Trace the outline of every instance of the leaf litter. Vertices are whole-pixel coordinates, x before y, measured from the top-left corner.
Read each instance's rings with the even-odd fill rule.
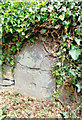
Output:
[[[64,105],[64,102],[62,105],[60,101],[55,99],[56,98],[52,98],[52,100],[39,100],[33,97],[28,97],[20,95],[22,94],[17,93],[12,89],[1,89],[0,92],[0,119],[7,118],[75,118],[73,117],[81,118],[81,110],[80,106],[81,106],[79,102],[77,103],[75,103]]]

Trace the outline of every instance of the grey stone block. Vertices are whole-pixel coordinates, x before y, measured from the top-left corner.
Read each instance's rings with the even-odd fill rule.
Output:
[[[49,56],[47,52],[45,50],[42,44],[37,42],[35,42],[35,43],[27,45],[21,52],[19,56],[17,57],[16,61],[14,77],[16,85],[15,86],[16,91],[22,94],[27,96],[31,96],[35,97],[39,99],[43,99],[50,98],[52,95],[52,93],[55,88],[55,79],[53,79],[51,75],[50,68],[53,66],[55,58],[54,60],[54,58]]]

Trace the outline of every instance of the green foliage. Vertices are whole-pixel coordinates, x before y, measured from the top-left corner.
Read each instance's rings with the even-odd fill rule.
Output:
[[[0,116],[0,120],[4,119],[7,115],[6,112],[6,105],[3,109],[3,110],[0,111],[0,115],[2,112],[2,115]]]
[[[2,40],[3,44],[2,46],[3,52],[3,56],[0,60],[0,64],[2,64],[2,60],[3,58],[3,63],[10,64],[8,65],[14,66],[14,60],[16,56],[17,53],[18,55],[20,51],[24,44],[32,42],[34,42],[41,33],[42,37],[42,41],[46,41],[45,36],[46,35],[48,34],[48,30],[49,28],[51,33],[51,29],[54,28],[53,31],[55,30],[56,37],[58,41],[61,41],[60,48],[57,54],[59,61],[56,62],[55,65],[54,69],[52,70],[53,74],[53,77],[56,77],[57,86],[62,85],[64,81],[69,81],[70,84],[75,84],[73,85],[79,84],[79,80],[81,79],[80,75],[80,71],[81,53],[82,52],[80,42],[81,44],[81,34],[80,30],[81,24],[80,25],[81,19],[80,21],[81,13],[81,2],[75,1],[70,1],[72,2],[67,1],[59,2],[60,1],[55,2],[51,2],[51,4],[48,2],[35,1],[31,1],[27,2],[28,1],[20,2],[7,2],[9,1],[0,3],[1,18],[2,28]],[[48,29],[46,28],[47,26],[48,28]],[[53,37],[52,34],[51,37]]]
[[[77,49],[73,48],[73,49],[69,51],[69,55],[71,55],[71,57],[75,60],[77,60],[80,54],[81,54],[81,50],[79,49]]]
[[[40,119],[42,116],[42,115],[43,114],[39,113],[37,114]]]

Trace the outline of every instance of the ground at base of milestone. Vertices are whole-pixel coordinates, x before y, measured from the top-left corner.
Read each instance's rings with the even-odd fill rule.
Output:
[[[3,118],[80,118],[82,117],[81,114],[81,103],[79,99],[78,102],[73,102],[73,101],[69,103],[65,103],[62,101],[61,103],[61,100],[57,98],[53,97],[52,100],[47,100],[41,101],[43,100],[37,100],[36,98],[32,97],[25,97],[20,94],[15,92],[14,88],[10,88],[6,89],[0,89],[0,119]]]

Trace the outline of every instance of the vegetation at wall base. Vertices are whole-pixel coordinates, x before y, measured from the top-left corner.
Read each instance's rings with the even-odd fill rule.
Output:
[[[62,86],[64,84],[73,85],[77,87],[77,91],[80,92],[81,90],[81,67],[82,69],[81,59],[82,55],[81,54],[82,51],[81,46],[81,36],[82,38],[81,29],[81,6],[82,2],[76,1],[68,2],[70,1],[58,2],[47,2],[35,1],[27,2],[4,2],[0,3],[0,10],[2,29],[2,56],[0,59],[0,65],[2,65],[5,63],[13,67],[15,63],[15,59],[18,53],[19,55],[24,44],[33,42],[41,37],[42,38],[42,42],[46,43],[46,37],[52,38],[52,41],[49,41],[51,45],[53,42],[58,43],[58,49],[56,52],[57,57],[57,61],[55,64],[54,68],[52,68],[52,76],[56,78],[56,82],[58,87]]]

